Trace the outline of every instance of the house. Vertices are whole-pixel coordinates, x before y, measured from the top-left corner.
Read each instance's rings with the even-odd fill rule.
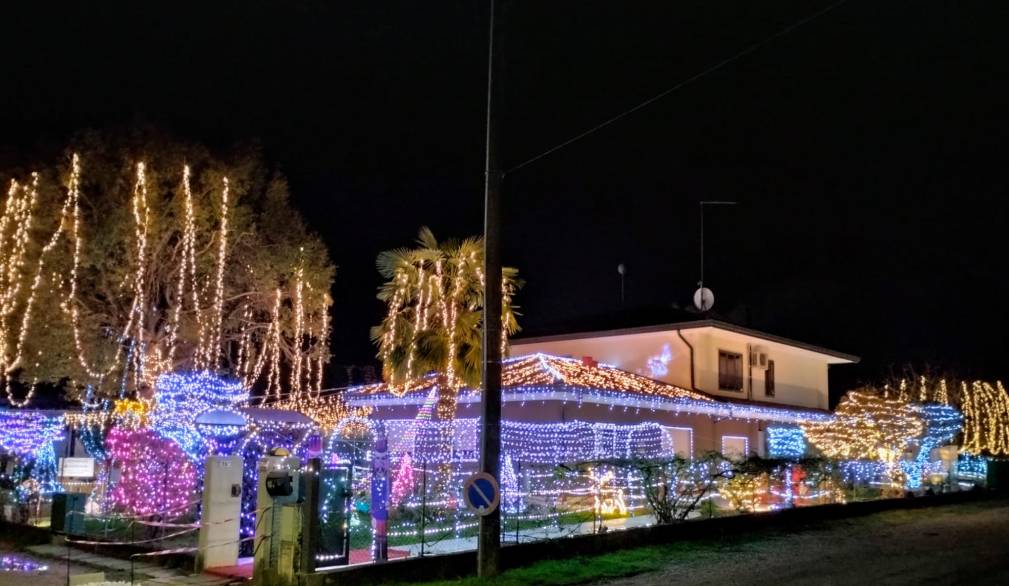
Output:
[[[799,421],[829,419],[827,410],[791,407],[760,402],[730,401],[607,365],[587,357],[576,358],[534,353],[507,359],[502,368],[502,449],[513,461],[526,464],[564,464],[614,458],[693,456],[712,450],[731,456],[768,453],[768,427],[794,428]],[[389,438],[389,449],[394,455],[409,452],[415,461],[442,463],[449,461],[474,463],[477,459],[480,403],[480,389],[460,389],[454,420],[439,420],[435,408],[442,380],[434,372],[404,388],[391,388],[386,383],[348,389],[342,396],[349,406],[371,408],[370,420],[382,422]],[[441,438],[454,437],[450,449]]]
[[[584,357],[672,385],[730,401],[758,402],[762,404],[825,410],[829,407],[828,370],[831,366],[858,363],[858,357],[714,319],[701,319],[674,323],[521,338],[512,341],[511,356],[526,356],[541,353],[579,358]]]

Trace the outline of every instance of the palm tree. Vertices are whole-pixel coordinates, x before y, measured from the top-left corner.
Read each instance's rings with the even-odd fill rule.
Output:
[[[383,252],[377,258],[378,270],[387,281],[379,290],[378,298],[387,303],[389,311],[381,324],[372,328],[371,336],[379,349],[378,356],[383,362],[383,377],[393,391],[406,392],[427,373],[438,372],[438,394],[437,412],[440,420],[454,419],[459,389],[479,385],[481,372],[483,279],[483,239],[475,237],[439,243],[429,228],[421,227],[415,249],[400,248]],[[521,285],[517,269],[505,267],[503,271],[503,309],[502,348],[506,350],[508,336],[519,330],[511,298]]]

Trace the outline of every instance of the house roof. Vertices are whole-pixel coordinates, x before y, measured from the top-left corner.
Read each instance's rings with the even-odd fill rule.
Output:
[[[667,399],[689,399],[705,401],[715,400],[705,394],[685,389],[632,373],[604,364],[545,354],[533,354],[504,361],[502,371],[502,386],[507,389],[556,386],[574,390],[578,389],[647,395]],[[347,395],[369,396],[386,393],[398,396],[409,394],[428,393],[437,383],[437,375],[432,373],[402,389],[391,388],[387,383],[382,383],[347,389]]]
[[[806,420],[825,420],[830,414],[821,410],[753,402],[732,402],[658,381],[610,366],[589,361],[538,353],[507,360],[503,363],[502,376],[503,387],[502,402],[517,402],[551,400],[587,402],[627,408],[641,408],[733,418],[794,423]],[[432,408],[439,377],[433,373],[404,388],[395,389],[384,383],[349,388],[342,395],[348,405],[374,407],[411,405],[424,409]],[[460,404],[480,403],[480,389],[467,388],[460,393],[458,399]]]
[[[711,327],[802,349],[836,359],[843,362],[856,363],[861,359],[857,356],[745,327],[717,319],[700,319],[688,321],[596,330],[517,338],[512,341],[512,345],[521,346],[525,344],[617,336]]]

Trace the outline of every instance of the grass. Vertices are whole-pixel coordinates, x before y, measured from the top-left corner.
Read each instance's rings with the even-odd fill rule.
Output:
[[[1006,506],[1005,502],[982,501],[935,507],[887,511],[862,517],[806,523],[799,527],[787,527],[741,533],[719,540],[683,541],[616,551],[598,556],[584,556],[567,559],[541,561],[522,568],[507,571],[492,579],[482,579],[471,577],[455,580],[424,582],[422,586],[566,586],[603,581],[667,569],[673,564],[717,563],[719,557],[727,553],[757,550],[774,551],[777,540],[796,531],[813,531],[826,529],[835,524],[852,524],[869,530],[897,526],[927,517],[973,514],[997,506]]]
[[[476,527],[469,527],[456,532],[454,521],[472,522],[472,518],[465,514],[454,513],[450,519],[435,519],[426,525],[427,531],[436,530],[427,534],[425,541],[429,544],[435,544],[444,539],[465,538],[475,537],[480,530]],[[591,523],[593,519],[592,513],[587,511],[561,513],[556,517],[532,520],[522,520],[517,523],[519,533],[548,526],[556,525],[573,527],[583,523]],[[418,520],[414,518],[405,518],[394,513],[391,518],[389,530],[393,533],[400,531],[408,527],[416,530],[409,534],[389,538],[389,546],[393,547],[420,544]],[[372,542],[371,519],[369,513],[355,512],[359,520],[351,529],[351,548],[369,548]],[[516,521],[506,514],[502,521],[502,532],[509,536],[516,532]],[[627,515],[610,514],[602,516],[604,522],[628,517]],[[649,514],[645,508],[633,510],[635,515]]]
[[[630,576],[664,569],[671,563],[694,563],[712,558],[727,551],[738,551],[752,546],[759,536],[755,533],[735,536],[720,540],[685,541],[616,551],[596,556],[584,556],[567,559],[542,561],[528,566],[507,571],[492,579],[483,579],[472,577],[455,580],[424,582],[423,586],[566,586]]]

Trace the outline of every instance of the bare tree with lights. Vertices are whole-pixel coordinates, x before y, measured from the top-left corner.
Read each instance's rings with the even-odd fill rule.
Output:
[[[702,503],[716,492],[720,482],[733,476],[733,464],[718,452],[708,452],[695,459],[688,459],[677,457],[662,461],[653,461],[645,460],[637,462],[633,466],[641,476],[644,495],[647,503],[659,524],[667,524],[686,520]]]
[[[282,176],[269,173],[256,150],[237,150],[227,159],[216,157],[202,146],[181,143],[147,131],[126,138],[85,134],[76,139],[61,166],[45,168],[26,179],[14,173],[0,226],[0,363],[10,403],[26,405],[36,382],[67,382],[78,391],[89,385],[105,396],[147,390],[159,374],[175,370],[225,370],[276,398],[319,390],[328,353],[330,288],[335,272],[324,245],[290,205],[287,185]],[[15,396],[12,380],[29,394]]]

